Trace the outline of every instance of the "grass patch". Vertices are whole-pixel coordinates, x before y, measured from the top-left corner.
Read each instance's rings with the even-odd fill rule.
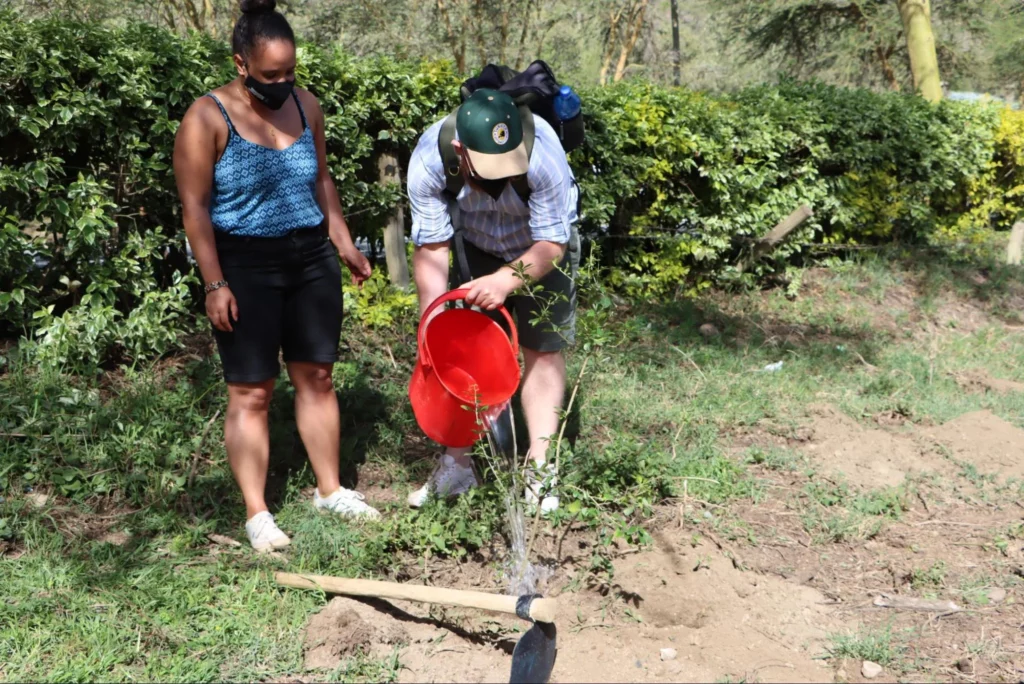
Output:
[[[771,471],[788,472],[796,472],[800,467],[803,459],[794,451],[777,447],[752,447],[747,451],[745,462],[751,465],[759,465]]]
[[[910,571],[908,578],[911,586],[914,590],[930,596],[934,594],[935,590],[942,589],[945,584],[947,575],[947,568],[944,562],[939,561],[926,568],[915,568]]]
[[[891,625],[881,629],[867,629],[851,634],[834,634],[829,637],[828,653],[831,658],[873,662],[892,669],[901,670],[905,664],[904,659],[907,648],[905,642],[906,634],[894,634]]]
[[[898,520],[907,509],[906,499],[908,490],[904,487],[879,489],[856,494],[846,483],[813,479],[803,488],[803,495],[809,504],[802,514],[804,528],[817,543],[839,543],[872,538],[878,535],[889,521]]]
[[[1024,357],[1024,340],[990,323],[932,335],[944,312],[943,293],[957,292],[986,316],[1011,307],[1010,295],[965,284],[958,269],[894,269],[891,262],[868,260],[808,276],[796,300],[780,292],[709,293],[696,300],[624,307],[605,299],[580,313],[593,358],[579,395],[578,429],[561,447],[562,508],[550,519],[553,527],[587,526],[590,556],[578,557],[578,583],[610,580],[616,547],[650,543],[650,523],[667,504],[692,512],[682,522],[698,538],[702,531],[751,542],[754,533],[730,515],[736,501],[758,502],[778,491],[750,474],[767,470],[805,485],[788,502],[816,544],[853,542],[874,536],[907,513],[915,485],[865,491],[817,475],[797,445],[799,419],[812,404],[829,403],[855,417],[895,412],[909,420],[942,422],[969,411],[987,409],[1024,428],[1024,396],[962,391],[952,375],[964,369],[985,368],[994,376],[1024,381],[1015,360]],[[270,583],[275,562],[244,550],[210,545],[210,532],[242,539],[244,513],[221,444],[218,410],[223,416],[224,394],[216,359],[172,359],[96,376],[46,375],[19,364],[14,353],[0,381],[0,547],[4,599],[0,607],[0,680],[267,680],[300,672],[302,628],[322,599],[310,592],[280,591]],[[272,403],[270,500],[279,522],[293,537],[289,570],[359,577],[412,573],[427,558],[464,559],[498,541],[504,522],[498,491],[488,484],[454,501],[435,501],[415,512],[403,505],[404,489],[419,485],[433,466],[404,396],[415,347],[413,321],[392,306],[390,329],[374,331],[349,318],[345,324],[343,358],[334,371],[343,415],[342,457],[346,480],[374,498],[384,486],[396,490],[379,523],[351,524],[313,512],[304,491],[314,483],[295,428],[290,385],[280,381]],[[898,670],[906,655],[905,636],[886,629],[832,637],[830,656],[867,659]],[[380,659],[359,656],[315,677],[334,680],[394,680],[401,665],[397,655]],[[927,276],[929,305],[891,312],[893,292],[910,288]],[[990,586],[1015,586],[1010,575],[961,582],[964,599],[979,606]],[[910,583],[925,593],[955,582],[941,566],[916,569]],[[991,543],[1006,558],[1024,535],[1016,528],[997,531]],[[780,445],[733,450],[736,432],[764,434]],[[961,464],[966,480],[996,495],[990,478]],[[713,322],[721,334],[705,340],[697,331],[704,322]],[[27,494],[50,494],[51,503],[36,509]],[[570,356],[570,375],[579,370],[583,353]],[[769,373],[762,369],[780,360],[783,369]]]

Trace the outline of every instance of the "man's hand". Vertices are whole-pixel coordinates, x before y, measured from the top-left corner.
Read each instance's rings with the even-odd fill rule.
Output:
[[[503,268],[492,274],[479,278],[464,285],[459,289],[467,289],[466,302],[485,310],[494,310],[503,305],[507,297],[519,287],[521,282],[518,276],[510,268]]]
[[[371,277],[372,273],[372,269],[368,260],[356,246],[350,240],[339,249],[339,253],[342,261],[352,274],[352,282],[358,286]]]
[[[216,329],[225,332],[233,332],[232,321],[237,321],[239,316],[237,302],[229,287],[225,286],[206,294],[205,305],[208,317]]]

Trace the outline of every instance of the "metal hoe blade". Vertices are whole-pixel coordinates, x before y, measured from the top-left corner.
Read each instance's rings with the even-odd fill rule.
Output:
[[[510,679],[510,684],[546,684],[552,672],[557,653],[556,638],[557,629],[553,623],[534,623],[518,642],[513,652]]]

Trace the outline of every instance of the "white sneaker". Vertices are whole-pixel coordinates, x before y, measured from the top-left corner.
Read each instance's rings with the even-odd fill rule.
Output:
[[[526,485],[525,498],[528,509],[535,511],[539,500],[542,514],[547,514],[559,508],[559,496],[555,493],[557,485],[557,475],[553,464],[531,462],[526,474]]]
[[[246,532],[253,549],[259,552],[269,551],[275,549],[281,549],[290,545],[290,538],[279,529],[275,522],[273,515],[266,510],[255,515],[247,521],[245,526]]]
[[[479,484],[472,468],[460,465],[451,455],[445,454],[440,457],[438,465],[424,486],[408,495],[408,504],[417,509],[425,504],[431,494],[448,497],[460,495]]]
[[[319,491],[315,489],[314,500],[314,505],[316,509],[328,511],[349,518],[364,518],[376,520],[381,517],[379,511],[365,503],[365,498],[361,493],[351,490],[342,487],[327,497],[321,497]]]

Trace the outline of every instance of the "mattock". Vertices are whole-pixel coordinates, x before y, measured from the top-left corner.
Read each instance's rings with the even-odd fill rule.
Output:
[[[536,595],[512,596],[428,586],[326,576],[276,572],[275,579],[279,585],[299,589],[319,589],[327,593],[447,605],[515,615],[534,624],[521,638],[513,651],[510,682],[514,684],[543,684],[549,680],[557,652],[555,619],[557,612],[557,599]]]

